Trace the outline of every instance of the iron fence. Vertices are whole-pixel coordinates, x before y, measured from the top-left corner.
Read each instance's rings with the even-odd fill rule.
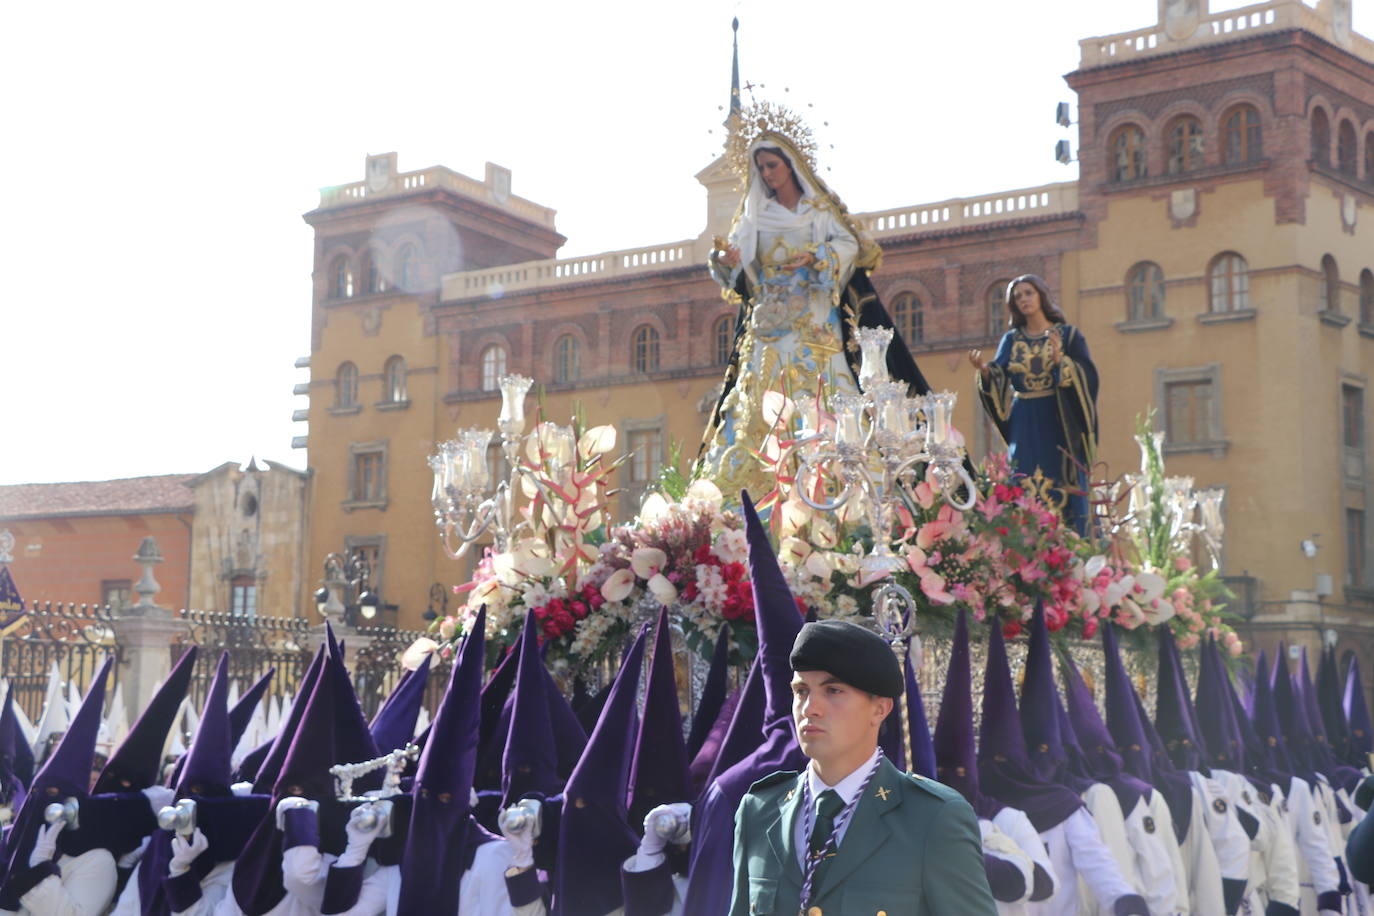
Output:
[[[113,624],[115,613],[110,606],[51,602],[34,602],[23,614],[16,629],[0,639],[0,673],[10,684],[17,706],[34,722],[41,716],[51,671],[56,666],[59,678],[66,684],[73,684],[83,696],[104,658],[112,653],[115,658],[111,678],[107,685],[107,696],[113,696],[121,668],[122,651],[116,640]]]
[[[254,615],[239,615],[183,609],[179,615],[189,626],[169,647],[173,664],[192,643],[200,647],[189,693],[191,701],[198,710],[203,703],[216,669],[221,652],[229,651],[228,672],[244,692],[271,668],[276,670],[265,697],[294,697],[295,690],[314,654],[309,622],[304,618],[289,618]]]
[[[359,629],[357,633],[363,643],[353,659],[351,671],[355,688],[366,715],[371,718],[394,687],[404,672],[400,660],[402,653],[418,638],[428,635],[420,631],[402,630],[386,627]],[[423,704],[431,716],[437,711],[437,706],[447,684],[452,660],[436,657],[432,663]]]

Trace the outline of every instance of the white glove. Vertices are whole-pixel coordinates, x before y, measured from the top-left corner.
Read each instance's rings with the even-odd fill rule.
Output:
[[[130,870],[136,867],[141,860],[146,851],[150,838],[146,836],[137,848],[125,854],[118,859],[116,863],[118,869],[125,870]]]
[[[142,794],[147,798],[155,819],[162,809],[175,803],[175,793],[173,789],[160,785],[154,785],[141,790]]]
[[[345,828],[347,837],[346,849],[335,862],[338,867],[345,868],[361,865],[365,860],[371,844],[387,825],[383,818],[377,817],[370,826],[363,826],[362,819],[370,814],[370,804],[363,804],[353,808]]]
[[[191,865],[197,857],[208,849],[209,844],[207,838],[200,829],[196,827],[189,841],[181,835],[175,835],[171,842],[172,856],[169,863],[169,874],[173,877],[179,876],[189,871]]]
[[[533,865],[533,845],[539,834],[539,826],[541,806],[537,800],[526,799],[502,811],[498,818],[499,829],[512,848],[511,867],[524,869]]]
[[[29,865],[32,867],[55,858],[58,837],[65,826],[65,821],[59,821],[50,825],[46,825],[40,829],[29,859]]]
[[[689,822],[691,811],[691,805],[686,803],[675,803],[657,806],[647,814],[644,821],[644,833],[638,851],[641,855],[659,855],[668,843],[681,844],[690,840]]]

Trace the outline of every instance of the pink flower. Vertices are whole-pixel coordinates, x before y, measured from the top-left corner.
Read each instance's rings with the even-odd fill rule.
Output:
[[[1174,563],[1176,570],[1182,572],[1186,571],[1192,568],[1192,562],[1187,556],[1180,556],[1175,558]]]

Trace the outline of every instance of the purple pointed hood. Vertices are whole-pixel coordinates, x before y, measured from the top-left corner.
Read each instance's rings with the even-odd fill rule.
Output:
[[[92,794],[137,791],[162,782],[163,750],[170,730],[188,690],[198,650],[194,644],[184,652],[118,748],[114,751],[96,781]]]
[[[978,759],[980,785],[983,791],[1005,804],[1024,811],[1038,832],[1046,831],[1062,822],[1082,806],[1082,800],[1071,789],[1049,783],[1037,775],[1029,760],[1019,717],[1004,639],[999,623],[994,620],[988,627],[988,649],[984,683],[981,732]]]
[[[961,793],[973,807],[979,818],[991,820],[1005,805],[982,793],[979,788],[971,680],[971,653],[966,612],[960,611],[956,618],[941,708],[933,738],[938,780]]]
[[[1368,765],[1368,755],[1374,751],[1374,725],[1371,721],[1361,676],[1358,659],[1352,656],[1347,673],[1342,700],[1342,704],[1349,726],[1349,743],[1350,755],[1349,760],[1352,765]]]
[[[1341,702],[1341,688],[1334,646],[1321,651],[1315,686],[1317,704],[1332,755],[1344,763],[1349,764],[1349,727]]]
[[[114,658],[107,655],[91,684],[81,705],[64,735],[35,776],[33,783],[6,836],[4,847],[7,860],[4,880],[0,885],[0,908],[18,911],[20,907],[18,897],[28,889],[17,884],[20,878],[29,871],[29,858],[39,831],[44,824],[44,809],[52,802],[74,797],[83,805],[88,799],[97,738],[106,694],[106,683]]]
[[[1177,768],[1187,771],[1200,771],[1205,769],[1201,746],[1193,722],[1194,717],[1176,644],[1170,626],[1159,626],[1157,630],[1158,652],[1158,665],[1155,727],[1171,760]]]
[[[627,820],[626,800],[631,768],[629,750],[636,727],[636,704],[647,626],[640,631],[627,654],[584,753],[567,784],[558,837],[558,864],[555,870],[554,914],[608,913],[623,906],[619,865],[637,849],[638,835]],[[665,628],[661,626],[658,650],[667,650],[670,675],[671,657]],[[660,624],[666,623],[666,612],[660,614]],[[645,721],[650,716],[646,699]],[[681,746],[680,721],[677,740]]]
[[[0,709],[0,802],[9,807],[13,811],[18,811],[21,806],[29,784],[32,780],[34,765],[32,750],[22,732],[14,707],[14,689],[12,684],[6,692],[3,705]]]
[[[1265,780],[1287,789],[1293,771],[1283,742],[1273,695],[1271,670],[1267,664],[1265,651],[1261,650],[1257,660],[1254,690],[1251,700],[1251,724],[1262,752],[1250,766],[1251,771]]]
[[[693,841],[684,916],[712,916],[729,910],[731,887],[731,851],[733,847],[734,814],[747,789],[757,780],[778,771],[799,770],[806,764],[791,717],[791,650],[802,624],[801,615],[781,573],[774,553],[747,492],[740,495],[746,523],[759,643],[756,671],[764,696],[761,742],[755,738],[755,746],[746,756],[713,777],[693,816]],[[748,691],[736,712],[735,722],[739,724],[748,696]]]
[[[1115,748],[1115,742],[1099,712],[1091,692],[1072,658],[1066,654],[1061,667],[1065,688],[1067,718],[1079,748],[1085,776],[1112,788],[1124,813],[1129,815],[1140,798],[1149,796],[1151,789],[1147,783],[1125,771],[1121,757]]]
[[[1111,625],[1105,624],[1101,627],[1104,656],[1106,725],[1115,743],[1115,748],[1120,755],[1126,772],[1148,783],[1153,783],[1151,760],[1152,753],[1137,709],[1135,691],[1121,658],[1115,632]]]
[[[1031,770],[1041,781],[1064,785],[1068,760],[1056,708],[1058,703],[1048,631],[1042,604],[1038,603],[1031,620],[1029,643],[1019,701],[1019,716]]]
[[[1202,644],[1194,706],[1197,717],[1199,748],[1209,766],[1236,773],[1244,773],[1243,749],[1235,720],[1234,709],[1229,695],[1230,687],[1224,667],[1216,650],[1215,642],[1209,634]]]
[[[654,651],[644,697],[642,714],[629,779],[629,824],[638,831],[649,811],[661,804],[692,801],[687,755],[678,696],[667,609],[662,608],[658,619]]]
[[[226,651],[221,655],[201,713],[200,722],[187,753],[176,789],[177,797],[202,796],[227,796],[231,794],[230,756],[233,749],[227,704],[229,655]]]
[[[1299,719],[1313,737],[1313,759],[1318,771],[1325,775],[1333,787],[1352,789],[1360,781],[1361,774],[1338,759],[1332,748],[1331,741],[1327,733],[1320,708],[1316,685],[1312,681],[1308,664],[1307,651],[1305,646],[1302,652],[1299,675],[1294,685],[1298,695]]]
[[[721,712],[729,694],[728,683],[730,626],[723,622],[717,637],[711,662],[698,704],[692,716],[691,729],[687,742],[687,752],[689,760],[694,759],[701,749]]]
[[[431,654],[426,655],[420,666],[413,671],[407,672],[408,676],[393,691],[370,725],[370,730],[380,752],[384,753],[403,748],[413,740],[420,710],[425,697],[432,658]]]
[[[412,794],[414,801],[401,869],[402,881],[398,912],[404,914],[457,912],[459,886],[467,857],[471,823],[469,797],[475,772],[481,713],[480,706],[485,658],[485,609],[481,610],[464,640],[434,718],[418,766]]]
[[[275,674],[276,669],[274,665],[245,692],[229,711],[228,715],[230,726],[231,748],[235,748],[246,732],[255,711],[269,687]]]
[[[745,517],[752,585],[759,646],[758,657],[761,665],[766,698],[765,721],[769,722],[782,717],[790,718],[792,701],[790,653],[803,624],[802,617],[781,569],[766,531],[747,492],[741,492],[742,513]]]
[[[1301,699],[1296,689],[1286,659],[1285,645],[1281,641],[1270,675],[1270,687],[1273,707],[1284,750],[1293,774],[1302,778],[1310,784],[1315,784],[1317,764],[1315,743],[1306,725],[1305,714],[1300,710]]]
[[[512,710],[503,759],[503,807],[511,805],[528,793],[538,793],[548,796],[556,795],[564,785],[558,774],[558,759],[548,701],[543,682],[544,664],[539,651],[535,615],[527,612],[520,644],[518,664],[512,696]]]
[[[322,643],[318,648],[298,687],[295,701],[291,707],[290,713],[281,724],[278,734],[273,737],[266,753],[253,778],[255,794],[271,794],[279,773],[296,731],[304,715],[306,707],[323,670],[327,648]]]
[[[761,666],[756,658],[748,670],[744,683],[738,691],[728,719],[720,720],[707,739],[693,764],[694,771],[704,763],[703,788],[710,785],[716,778],[752,753],[762,740],[766,703]]]

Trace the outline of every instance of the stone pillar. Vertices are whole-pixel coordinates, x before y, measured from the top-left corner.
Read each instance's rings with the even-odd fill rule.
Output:
[[[153,567],[164,560],[153,537],[145,537],[133,559],[144,567],[142,576],[134,588],[139,597],[138,602],[121,611],[113,622],[116,641],[123,651],[120,676],[130,722],[135,720],[150,700],[155,686],[167,677],[171,665],[170,648],[174,639],[190,630],[188,624],[169,610],[156,605],[155,598],[160,588],[153,575]]]

